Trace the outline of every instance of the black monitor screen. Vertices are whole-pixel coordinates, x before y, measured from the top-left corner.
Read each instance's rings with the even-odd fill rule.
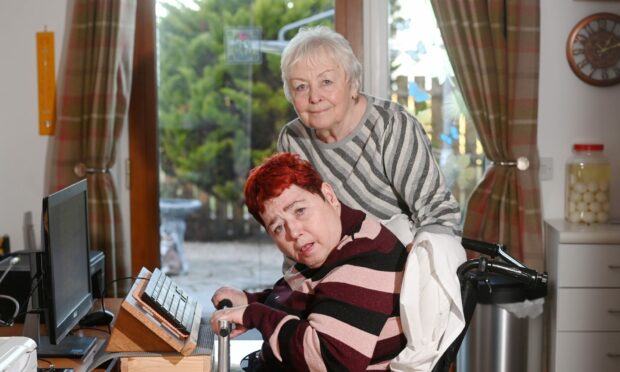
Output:
[[[89,243],[89,233],[87,187],[87,180],[82,180],[48,196],[43,199],[42,228],[43,251],[40,270],[42,275],[41,292],[39,297],[40,305],[44,310],[50,345],[60,345],[70,331],[77,325],[79,321],[92,308],[93,298],[90,278]],[[39,347],[38,354],[44,352],[42,346],[46,346],[46,338]],[[71,351],[78,351],[79,347],[74,345],[69,347]],[[71,342],[89,341],[77,339]]]

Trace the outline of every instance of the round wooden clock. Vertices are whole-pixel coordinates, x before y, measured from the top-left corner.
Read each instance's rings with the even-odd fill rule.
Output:
[[[566,47],[566,56],[573,71],[580,79],[589,84],[597,86],[608,86],[620,83],[620,15],[609,13],[597,13],[584,18],[575,25],[569,35]]]

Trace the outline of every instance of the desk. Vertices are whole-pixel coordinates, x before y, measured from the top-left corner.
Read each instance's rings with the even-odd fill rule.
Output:
[[[123,357],[119,358],[120,372],[166,371],[201,372],[214,372],[218,369],[213,369],[219,361],[217,359],[219,346],[217,340],[213,346],[213,358],[201,356],[177,357]],[[254,339],[255,335],[261,337],[257,331],[252,330],[248,333],[255,333],[248,339],[244,339],[248,335],[240,336],[240,339],[231,339],[229,349],[230,355],[230,372],[243,372],[240,366],[241,360],[247,355],[252,352],[260,349],[263,343],[262,339]]]
[[[92,351],[87,355],[80,359],[74,358],[44,358],[52,362],[56,368],[72,368],[77,372],[86,372],[87,368],[94,359],[95,356],[98,352],[103,350],[109,336],[107,327],[96,327],[96,329],[81,329],[74,333],[78,335],[93,336],[98,338]],[[0,336],[11,336],[22,335],[23,328],[23,324],[16,324],[12,327],[0,327]],[[119,310],[122,299],[111,298],[105,300],[104,304],[106,308],[116,314]],[[94,371],[101,372],[108,372],[116,370],[116,364],[113,360],[105,367],[95,369]],[[40,359],[38,361],[38,367],[43,368],[49,368],[48,363]],[[97,310],[102,308],[98,299],[92,308]]]
[[[140,371],[157,371],[161,370],[190,372],[192,371],[211,372],[211,355],[192,355],[184,357],[176,355],[171,355],[140,357],[136,356],[124,357],[113,359],[104,367],[93,369],[97,372],[109,372],[121,370],[125,372]],[[86,370],[100,354],[104,352],[110,336],[107,326],[76,330],[73,334],[78,335],[93,336],[97,338],[95,346],[91,352],[81,359],[73,358],[44,358],[55,364],[53,365],[58,368],[72,368],[77,372],[91,372]],[[107,298],[104,303],[106,309],[114,313],[116,317],[111,326],[115,325],[124,298]],[[17,324],[12,327],[0,327],[0,336],[21,336],[23,331],[23,324]],[[38,368],[48,368],[49,364],[45,361],[38,359]],[[100,302],[96,299],[93,309],[97,310],[101,308]],[[44,328],[41,333],[45,334]]]

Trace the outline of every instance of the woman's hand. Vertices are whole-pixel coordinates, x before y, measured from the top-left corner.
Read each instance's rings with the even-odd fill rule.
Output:
[[[216,335],[219,334],[220,329],[219,326],[219,320],[226,320],[230,323],[235,325],[233,326],[229,337],[234,338],[239,335],[245,333],[248,329],[242,325],[243,315],[245,311],[248,306],[246,305],[241,306],[226,308],[219,310],[215,311],[212,315],[210,322],[213,331]]]
[[[247,297],[244,292],[240,290],[235,288],[225,287],[220,287],[213,295],[211,300],[214,306],[218,308],[221,301],[227,299],[231,301],[232,307],[248,305]]]

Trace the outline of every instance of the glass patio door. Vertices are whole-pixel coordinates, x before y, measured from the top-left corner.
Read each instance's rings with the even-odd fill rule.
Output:
[[[275,141],[280,128],[295,116],[292,106],[284,97],[279,68],[281,51],[300,26],[307,23],[333,25],[334,1],[314,0],[295,1],[271,0],[218,0],[172,1],[159,0],[156,7],[157,27],[158,110],[161,268],[187,289],[205,298],[200,301],[207,305],[214,290],[221,285],[235,286],[242,289],[272,285],[281,273],[281,255],[245,209],[242,196],[244,183],[250,168],[275,151]]]

